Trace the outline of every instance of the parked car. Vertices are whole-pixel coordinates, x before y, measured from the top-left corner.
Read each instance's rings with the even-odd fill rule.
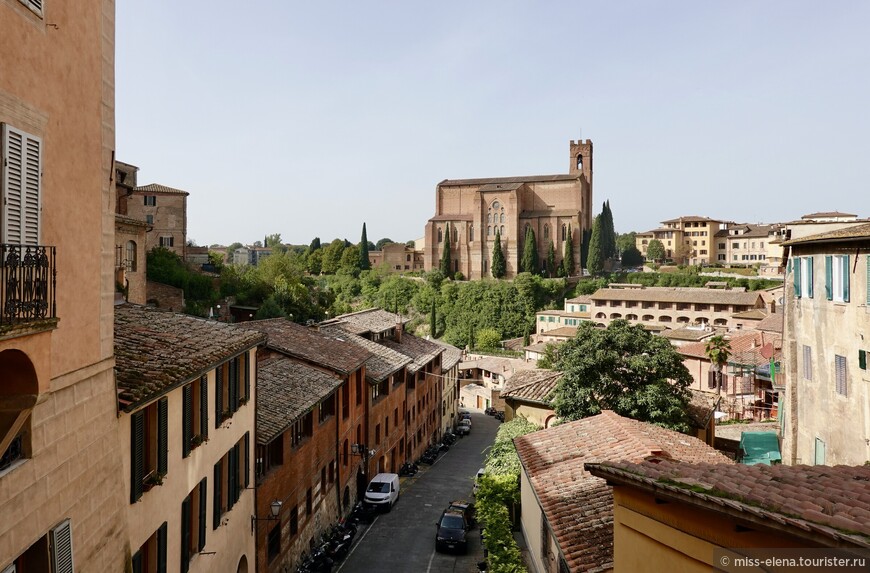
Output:
[[[460,499],[461,500],[455,500],[450,503],[448,510],[457,510],[462,512],[467,524],[468,529],[473,528],[476,523],[476,516],[474,503],[469,501]]]
[[[468,547],[467,542],[468,525],[464,514],[461,510],[453,509],[445,509],[442,513],[440,518],[436,524],[436,551],[451,550],[460,550],[465,553]]]
[[[476,496],[479,488],[479,484],[481,479],[485,473],[485,468],[480,468],[477,473],[475,477],[472,493]]]
[[[460,410],[459,415],[459,420],[469,419],[470,421],[471,416],[470,412],[464,410]]]
[[[471,430],[471,420],[465,419],[460,421],[457,427],[456,432],[457,435],[469,435]]]
[[[364,499],[366,503],[377,507],[389,512],[399,497],[400,482],[398,474],[392,473],[380,473],[373,477],[366,490]]]

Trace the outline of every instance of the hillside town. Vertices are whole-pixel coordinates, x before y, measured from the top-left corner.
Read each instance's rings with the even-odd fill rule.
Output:
[[[870,218],[832,209],[760,224],[748,208],[742,222],[721,219],[714,205],[703,215],[680,214],[627,235],[618,249],[609,203],[594,195],[592,139],[569,140],[565,173],[434,180],[434,213],[408,242],[368,243],[365,223],[359,244],[335,239],[335,269],[327,266],[329,245],[289,246],[263,228],[264,242],[198,246],[189,239],[189,206],[206,192],[143,181],[150,167],[116,155],[115,1],[81,0],[74,8],[57,2],[1,0],[0,10],[0,114],[3,164],[0,258],[0,573],[122,571],[145,572],[430,571],[553,572],[736,571],[727,561],[783,549],[785,558],[845,559],[862,571],[870,557]],[[248,291],[246,280],[265,267],[278,278]],[[506,289],[537,294],[510,300]]]

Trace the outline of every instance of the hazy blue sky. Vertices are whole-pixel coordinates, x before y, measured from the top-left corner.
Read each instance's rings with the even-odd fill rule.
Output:
[[[483,2],[342,2],[141,0],[117,2],[117,158],[140,166],[140,184],[159,183],[189,191],[188,235],[200,244],[252,242],[277,231],[286,242],[307,243],[316,235],[326,242],[340,236],[356,243],[365,220],[370,241],[387,236],[399,242],[420,237],[434,210],[434,187],[442,179],[566,173],[569,139],[593,139],[595,212],[609,198],[617,232],[649,230],[674,215],[702,215],[745,222],[786,221],[814,211],[840,210],[870,217],[870,32],[870,2],[736,1],[724,2]]]

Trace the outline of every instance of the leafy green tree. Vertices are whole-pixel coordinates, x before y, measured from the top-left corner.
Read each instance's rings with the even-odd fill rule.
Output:
[[[221,252],[209,251],[208,254],[208,260],[210,265],[214,266],[217,272],[220,273],[224,265],[224,256]]]
[[[319,237],[315,237],[311,242],[308,249],[310,253],[315,251],[321,249],[321,241]]]
[[[279,304],[276,301],[274,295],[266,299],[257,311],[254,318],[260,320],[273,318],[286,317],[286,315]]]
[[[394,241],[388,238],[383,238],[378,241],[377,242],[375,246],[375,250],[382,250],[385,245],[394,243]]]
[[[483,350],[495,350],[500,347],[501,335],[499,331],[493,328],[482,328],[476,332],[477,342],[477,348]]]
[[[286,247],[283,245],[281,235],[280,233],[276,233],[265,236],[264,245],[270,247],[274,253],[278,252],[279,253],[286,251]]]
[[[323,250],[319,248],[310,252],[306,258],[306,270],[312,275],[318,275],[322,272]]]
[[[692,377],[684,365],[681,357],[667,339],[650,334],[640,326],[630,324],[624,320],[615,320],[605,329],[596,328],[591,321],[581,323],[576,337],[560,344],[552,364],[554,369],[562,371],[563,375],[554,392],[552,403],[556,414],[566,422],[598,414],[605,409],[610,409],[623,416],[660,425],[678,431],[687,432],[689,428],[686,410],[690,395],[688,388],[692,382]]]
[[[555,250],[553,242],[551,238],[548,245],[547,260],[547,276],[551,278],[555,276],[556,263],[555,260]]]
[[[523,255],[521,261],[521,271],[536,274],[540,273],[539,264],[539,260],[535,234],[532,228],[528,227],[525,234]]]
[[[345,249],[345,242],[340,239],[335,239],[330,244],[323,248],[322,263],[322,272],[326,274],[335,274],[341,266],[341,258]]]
[[[643,256],[639,250],[633,245],[622,251],[621,261],[622,267],[636,267],[643,264]]]
[[[575,267],[573,241],[573,237],[570,224],[568,226],[568,234],[565,242],[562,265],[564,276],[569,277],[574,273]]]
[[[433,298],[431,305],[430,320],[430,334],[432,338],[436,338],[437,328],[435,299]]]
[[[616,244],[617,253],[620,257],[629,249],[636,246],[636,232],[631,232],[617,235]]]
[[[656,239],[652,239],[647,247],[647,259],[654,261],[662,261],[665,259],[666,253],[664,246],[660,240]]]
[[[594,220],[587,261],[587,269],[592,276],[596,276],[602,274],[604,270],[604,258],[605,240],[603,236],[605,232],[603,219],[603,215],[597,215]]]
[[[491,270],[492,277],[499,279],[504,277],[506,273],[506,264],[501,244],[500,233],[497,229],[492,253]]]
[[[365,221],[363,224],[361,238],[359,246],[359,263],[358,265],[360,270],[366,270],[371,268],[369,257],[369,242],[367,237]]]
[[[339,270],[358,277],[360,272],[360,261],[361,263],[360,248],[356,245],[350,245],[343,250],[341,258],[340,268]]]
[[[440,263],[440,270],[443,276],[447,277],[451,275],[450,239],[450,226],[448,223],[445,228],[443,247]]]
[[[717,392],[721,394],[722,386],[722,370],[727,365],[731,352],[730,343],[721,335],[716,335],[709,339],[705,346],[705,354],[712,364],[710,370],[714,372],[715,381],[716,381]]]

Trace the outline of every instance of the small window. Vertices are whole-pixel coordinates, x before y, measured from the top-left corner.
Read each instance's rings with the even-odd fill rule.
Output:
[[[164,247],[174,247],[174,236],[161,236],[159,239],[159,246]]]
[[[0,166],[2,166],[2,198],[0,215],[4,218],[0,223],[0,243],[27,245],[35,245],[39,244],[42,168],[42,153],[41,139],[5,124],[0,124],[2,128],[2,144],[0,144]],[[33,3],[23,2],[28,6],[32,8]]]
[[[161,526],[139,549],[132,557],[132,573],[157,573],[166,570],[167,535],[168,525],[165,521]]]
[[[149,214],[150,215],[146,215],[146,223],[150,225],[153,225],[154,221],[154,219],[153,215]]]
[[[280,554],[281,548],[281,524],[277,523],[270,531],[268,535],[268,542],[267,547],[268,559],[270,563]]]
[[[293,507],[290,513],[289,523],[290,527],[290,535],[295,536],[298,532],[298,505]]]
[[[208,384],[206,375],[182,388],[182,457],[187,457],[189,453],[208,439],[208,401],[207,394]]]
[[[238,501],[242,492],[249,484],[249,462],[250,432],[246,432],[244,436],[214,465],[213,529],[217,529],[222,523],[221,517],[230,511]]]
[[[156,196],[152,195],[146,195],[142,198],[144,199],[144,206],[156,206]]]
[[[131,503],[138,501],[144,492],[155,486],[162,485],[168,466],[168,398],[162,398],[131,415]]]
[[[126,269],[132,272],[137,272],[137,244],[133,241],[128,241],[126,245]]]

